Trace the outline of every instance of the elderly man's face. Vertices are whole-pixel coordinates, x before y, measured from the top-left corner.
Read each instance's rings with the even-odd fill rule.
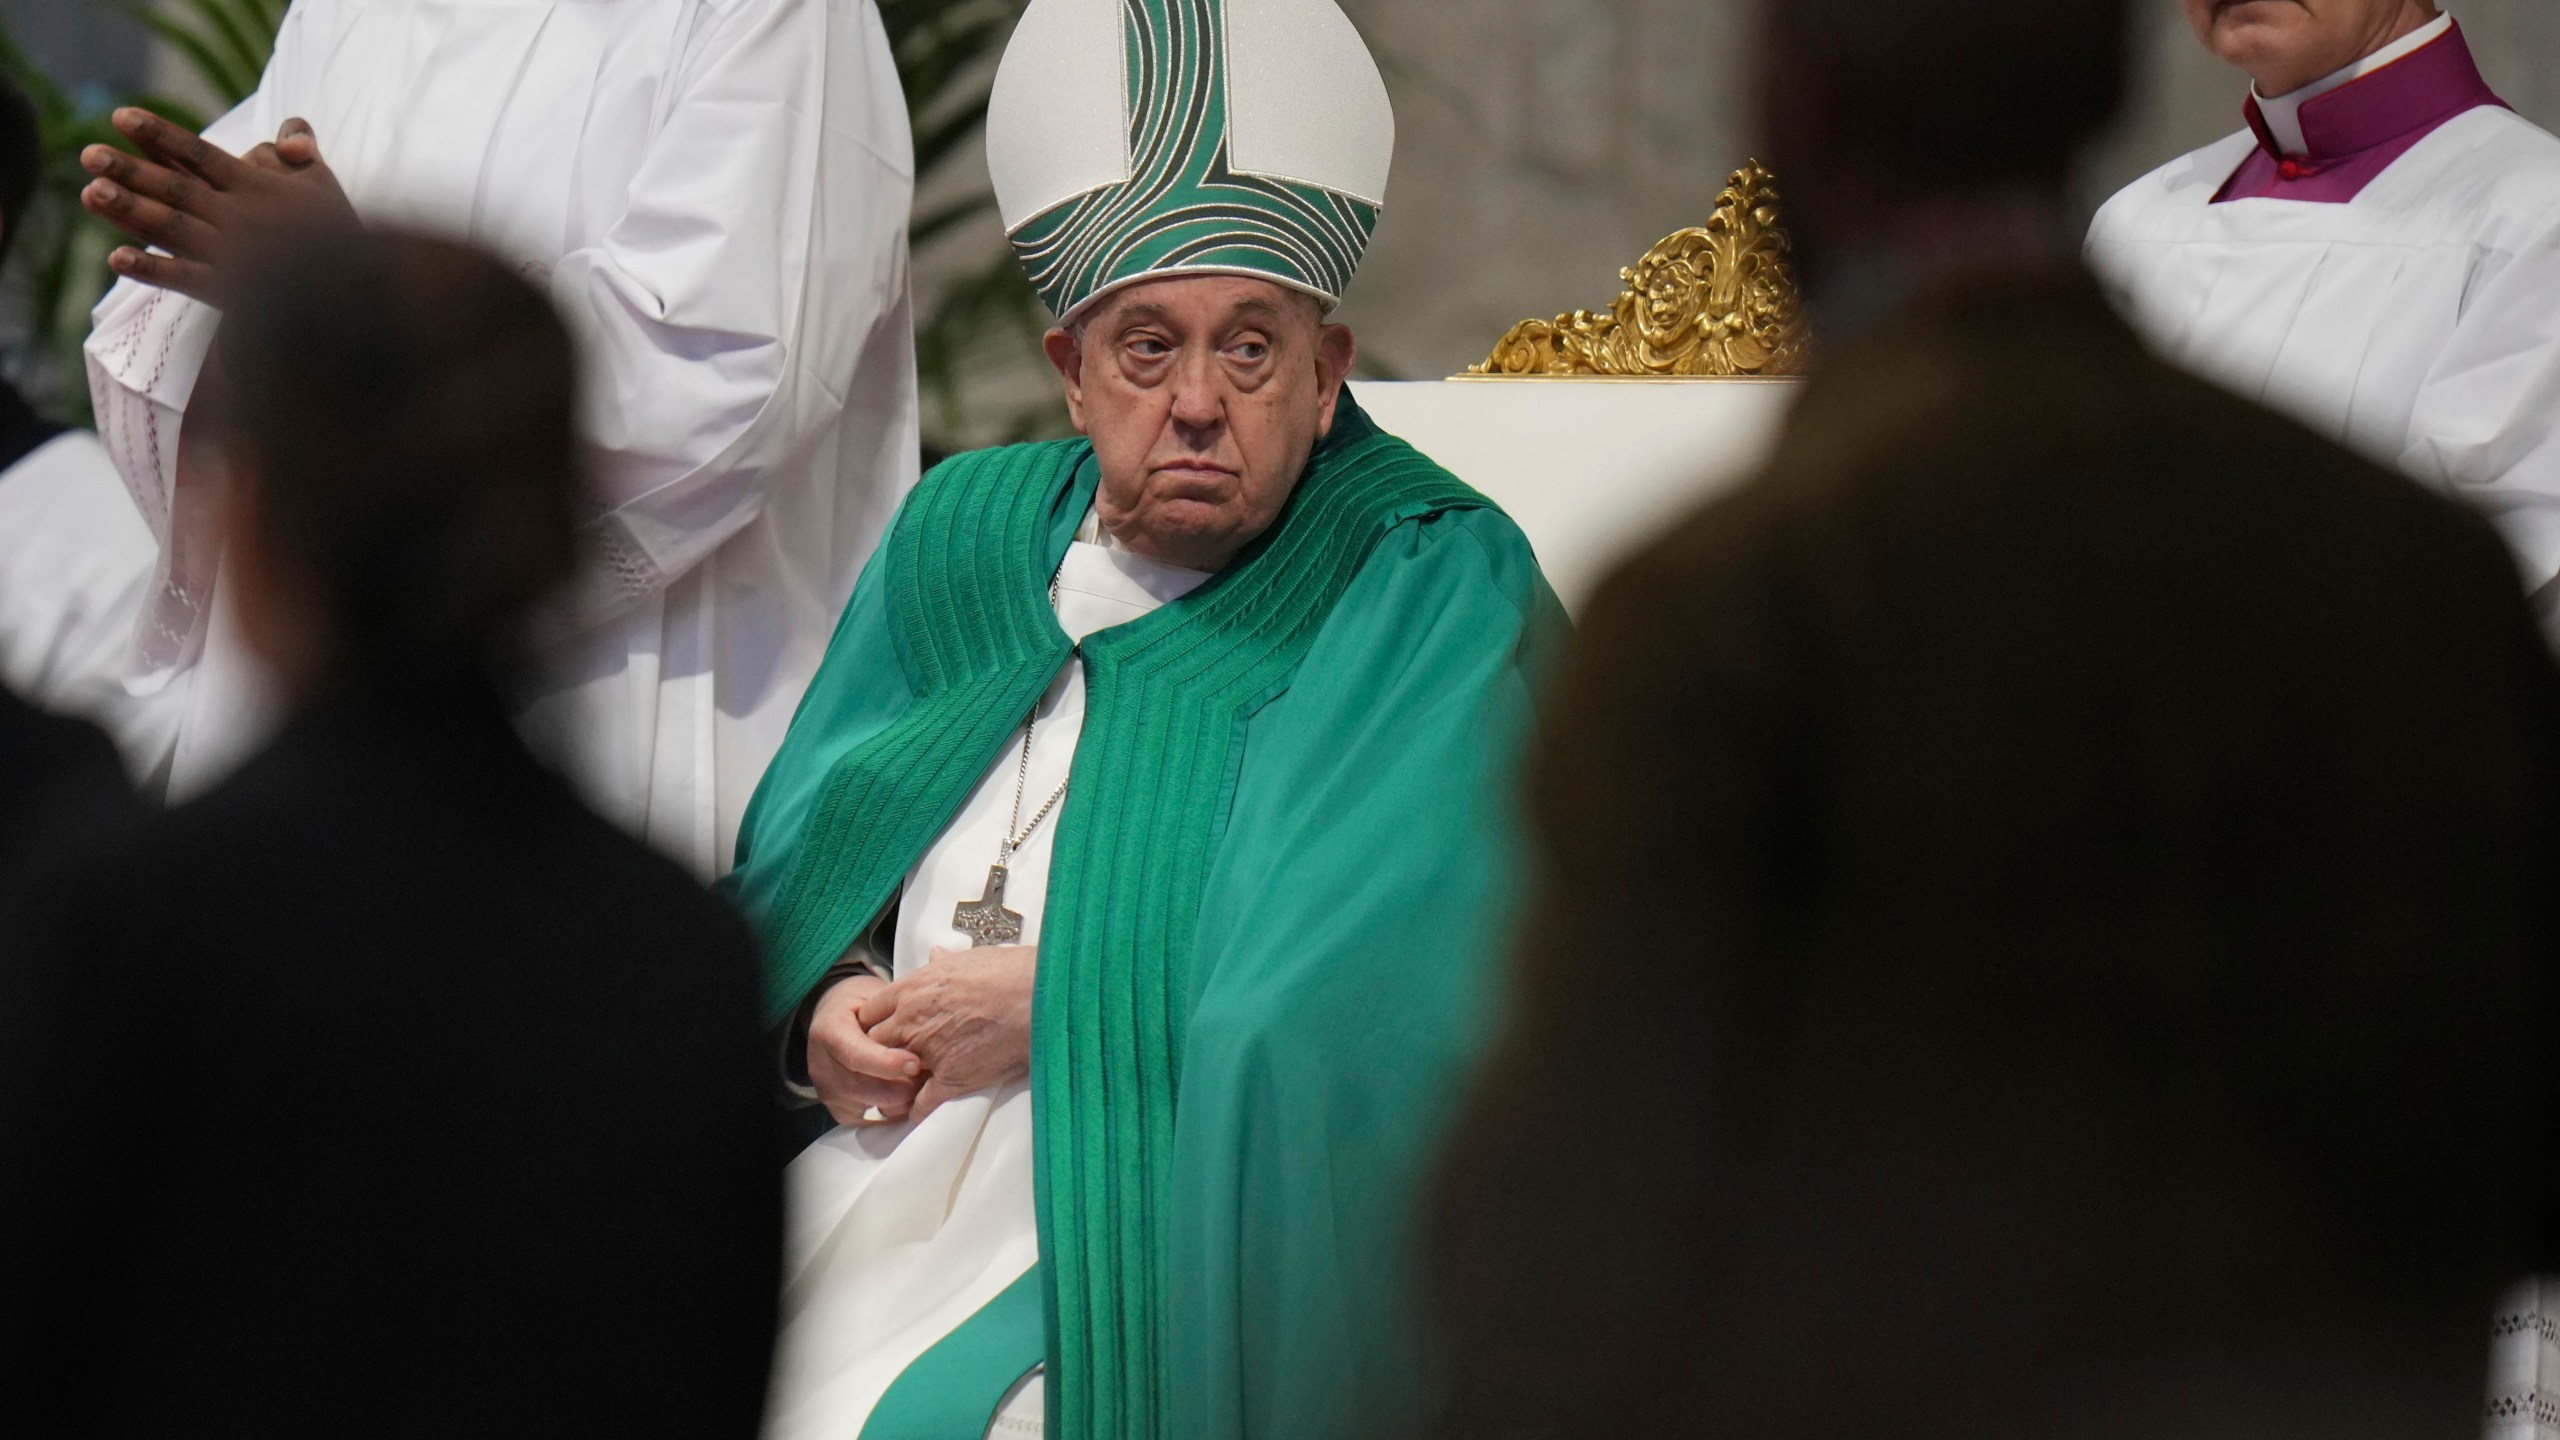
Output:
[[[1345,327],[1325,324],[1313,299],[1268,281],[1222,276],[1186,276],[1139,283],[1112,294],[1075,329],[1051,331],[1047,352],[1063,377],[1073,421],[1094,443],[1101,469],[1097,506],[1101,521],[1124,546],[1153,559],[1199,569],[1221,569],[1275,521],[1302,476],[1313,447],[1331,430],[1341,385],[1353,361],[1354,341]]]
[[[2433,20],[2437,12],[2430,0],[2182,0],[2187,18],[2207,47],[2222,60],[2248,73],[2263,95],[2277,97],[2327,76]]]

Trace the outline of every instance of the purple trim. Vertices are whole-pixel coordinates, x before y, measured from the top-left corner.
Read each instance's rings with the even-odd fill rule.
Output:
[[[2458,22],[2439,38],[2403,58],[2304,103],[2298,114],[2309,152],[2300,156],[2281,156],[2253,95],[2244,102],[2244,118],[2260,142],[2214,196],[2213,204],[2259,197],[2315,203],[2347,203],[2417,143],[2454,117],[2483,106],[2507,107],[2482,78]]]

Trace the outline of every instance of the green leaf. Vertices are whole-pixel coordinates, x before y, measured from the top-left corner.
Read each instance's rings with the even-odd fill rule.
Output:
[[[71,114],[73,107],[66,93],[24,51],[4,29],[0,29],[0,69],[15,81],[37,107],[41,120],[48,125],[57,123]]]
[[[279,32],[287,12],[288,0],[247,0],[248,7],[255,19],[259,32],[272,37]]]
[[[245,100],[257,87],[273,49],[276,27],[267,23],[253,0],[184,0],[205,23],[198,33],[223,53],[233,66],[233,73],[246,79],[236,92],[221,92],[224,99],[234,106]]]
[[[241,78],[227,59],[209,42],[170,17],[148,12],[136,12],[137,19],[183,54],[218,95],[244,95],[255,86],[256,77]]]
[[[892,43],[913,124],[918,193],[960,196],[913,215],[908,236],[912,249],[956,241],[967,223],[991,209],[995,203],[970,141],[983,131],[991,78],[1021,10],[1020,0],[879,0],[880,15]],[[928,449],[946,453],[971,445],[1064,433],[1063,403],[1054,397],[989,414],[970,401],[987,378],[1045,368],[1040,341],[1048,326],[1048,314],[1005,243],[997,239],[982,258],[920,305],[916,335],[920,387],[928,401],[925,428]]]
[[[982,129],[985,118],[985,105],[983,101],[968,112],[919,131],[915,139],[916,164],[920,174],[935,170],[961,151],[970,137]]]
[[[57,419],[87,424],[89,408],[79,348],[89,328],[89,310],[113,281],[104,258],[122,237],[79,207],[78,194],[89,178],[78,162],[81,151],[92,143],[132,148],[112,126],[105,109],[77,102],[26,54],[4,23],[0,23],[0,70],[20,86],[38,111],[41,162],[38,189],[25,214],[6,217],[15,234],[0,281],[15,297],[27,325],[24,382]],[[272,37],[284,15],[284,0],[184,0],[175,15],[137,14],[137,0],[105,0],[103,23],[121,23],[126,15],[169,44],[219,97],[244,97],[260,80]],[[201,130],[205,120],[194,107],[151,93],[110,96],[110,105],[140,105],[190,129]]]
[[[983,192],[944,205],[912,220],[909,233],[910,248],[920,250],[947,232],[975,217],[995,208],[995,200],[992,194]]]

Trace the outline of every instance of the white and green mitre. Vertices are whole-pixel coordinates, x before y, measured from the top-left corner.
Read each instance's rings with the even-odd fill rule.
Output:
[[[1383,81],[1365,42],[1332,0],[1031,0],[1006,51],[991,95],[987,126],[990,167],[1002,220],[1037,291],[1062,320],[1113,289],[1142,279],[1175,274],[1238,274],[1268,279],[1335,303],[1343,294],[1378,224],[1392,157],[1395,124]]]

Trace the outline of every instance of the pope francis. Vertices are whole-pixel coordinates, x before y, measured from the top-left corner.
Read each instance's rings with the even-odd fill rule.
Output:
[[[1540,653],[1564,622],[1522,534],[1495,506],[1365,417],[1344,387],[1354,340],[1327,320],[1380,216],[1393,121],[1374,61],[1332,0],[1034,0],[1005,56],[989,113],[990,168],[1023,264],[1062,323],[1046,339],[1082,439],[961,455],[922,481],[858,584],[823,667],[748,814],[731,888],[765,931],[785,1083],[842,1122],[792,1165],[794,1213],[771,1434],[777,1437],[1327,1437],[1392,1423],[1420,1388],[1404,1233],[1411,1194],[1484,1027],[1506,876],[1508,766]]]

